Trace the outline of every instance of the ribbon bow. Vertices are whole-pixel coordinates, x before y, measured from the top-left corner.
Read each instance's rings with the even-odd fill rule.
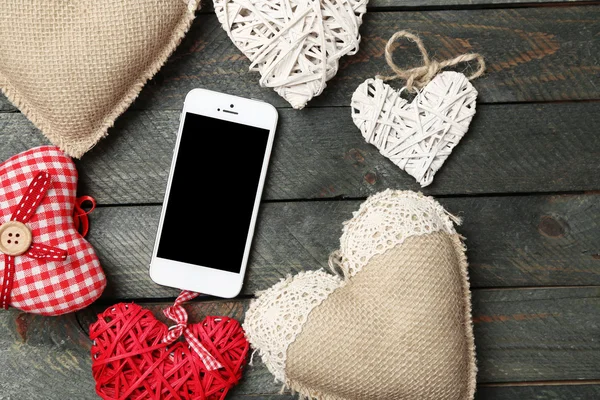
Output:
[[[24,224],[32,218],[51,186],[51,175],[43,170],[36,175],[26,190],[20,202],[13,211],[10,221],[0,225],[0,244],[4,253],[5,264],[3,281],[0,287],[0,306],[5,309],[9,308],[11,294],[14,282],[15,268],[15,258],[21,254],[31,258],[64,261],[67,256],[67,251],[59,248],[39,243],[33,243],[30,229]]]
[[[183,290],[176,300],[173,306],[167,308],[163,312],[166,317],[177,323],[169,329],[162,342],[169,344],[173,342],[183,335],[191,349],[195,351],[209,371],[219,369],[223,367],[215,358],[189,330],[187,326],[188,316],[186,311],[181,304],[196,297],[200,294],[198,293]]]

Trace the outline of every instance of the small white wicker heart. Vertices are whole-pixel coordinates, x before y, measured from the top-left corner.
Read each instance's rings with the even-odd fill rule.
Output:
[[[250,71],[260,71],[261,77],[259,82],[262,87],[271,87],[296,109],[302,109],[312,98],[321,94],[329,80],[337,73],[339,59],[345,55],[353,55],[358,51],[360,39],[359,30],[368,0],[213,0],[216,15],[224,29],[235,45],[251,62]]]
[[[410,103],[401,97],[401,91],[397,91],[379,79],[368,79],[359,86],[352,96],[351,107],[353,120],[367,142],[376,146],[382,154],[388,158],[396,165],[411,175],[424,187],[432,183],[435,174],[467,131],[475,112],[477,91],[464,74],[450,71],[440,73],[423,88]]]

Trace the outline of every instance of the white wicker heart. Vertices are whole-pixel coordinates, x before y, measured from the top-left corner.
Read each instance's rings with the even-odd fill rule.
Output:
[[[358,50],[360,39],[359,30],[368,0],[213,0],[216,15],[230,38],[238,49],[251,61],[250,71],[260,71],[261,77],[259,82],[262,87],[271,87],[296,109],[302,109],[312,98],[321,94],[329,80],[337,73],[339,60],[342,56],[355,54]]]
[[[477,92],[466,76],[457,72],[447,71],[438,74],[418,93],[411,103],[402,98],[400,91],[396,91],[380,79],[368,79],[359,86],[352,96],[351,107],[353,120],[367,142],[376,146],[384,156],[388,158],[396,165],[414,177],[423,187],[432,183],[435,174],[467,131],[475,112]]]

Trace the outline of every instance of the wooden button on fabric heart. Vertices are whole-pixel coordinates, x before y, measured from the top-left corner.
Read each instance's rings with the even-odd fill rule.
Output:
[[[29,248],[32,242],[32,235],[30,229],[23,223],[16,221],[10,221],[0,225],[0,251],[6,255],[17,256],[25,253]]]

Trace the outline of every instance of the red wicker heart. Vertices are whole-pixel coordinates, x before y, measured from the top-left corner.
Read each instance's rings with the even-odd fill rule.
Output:
[[[209,316],[199,323],[186,325],[188,329],[223,367],[209,372],[200,358],[185,341],[177,341],[170,344],[162,342],[169,330],[165,324],[157,320],[151,312],[134,303],[120,303],[111,307],[98,316],[98,321],[90,325],[90,337],[94,342],[91,350],[92,358],[92,371],[96,384],[96,393],[105,400],[146,399],[192,399],[203,400],[224,399],[228,392],[242,378],[242,370],[246,363],[249,346],[242,328],[237,320],[226,317]]]

